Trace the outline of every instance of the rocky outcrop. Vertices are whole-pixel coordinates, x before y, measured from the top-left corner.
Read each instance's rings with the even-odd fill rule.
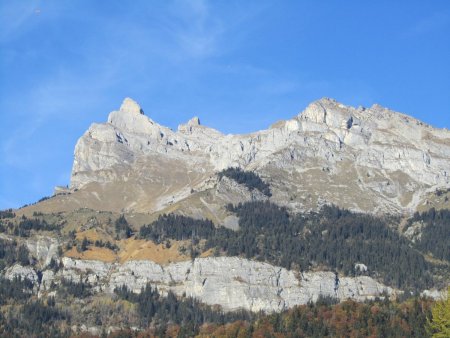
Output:
[[[50,264],[51,260],[53,259],[58,262],[59,258],[58,253],[58,248],[60,244],[58,240],[54,238],[46,236],[35,236],[37,237],[30,238],[26,241],[26,245],[31,255],[38,260],[41,266],[45,267]]]
[[[239,184],[235,181],[225,176],[224,176],[218,181],[215,192],[220,195],[225,202],[237,204],[238,203],[243,203],[247,201],[260,201],[268,199],[268,197],[256,189],[250,190],[244,184]]]
[[[335,297],[342,300],[349,298],[361,301],[379,296],[384,293],[391,294],[396,291],[385,286],[366,276],[352,278],[348,277],[339,277],[331,272],[312,272],[300,274],[268,264],[235,257],[198,258],[192,261],[179,262],[163,266],[150,261],[129,261],[123,264],[94,261],[78,260],[66,257],[62,259],[63,268],[56,273],[47,269],[42,273],[41,293],[49,288],[53,281],[56,285],[63,278],[79,282],[80,278],[93,287],[96,292],[112,293],[116,287],[124,285],[138,293],[146,283],[150,283],[164,293],[170,290],[181,296],[185,294],[196,298],[209,305],[221,305],[226,312],[241,309],[267,312],[278,311],[315,300],[320,296]],[[36,274],[32,268],[15,266],[6,272],[8,278],[19,276],[30,278],[37,284]]]
[[[19,264],[15,264],[8,268],[7,268],[4,274],[4,275],[6,279],[13,280],[17,278],[23,279],[21,280],[27,279],[37,286],[39,281],[38,276],[36,272],[33,267],[27,266],[23,266]]]

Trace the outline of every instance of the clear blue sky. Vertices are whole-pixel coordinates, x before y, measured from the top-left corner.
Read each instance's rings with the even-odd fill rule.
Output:
[[[21,206],[53,193],[53,185],[68,185],[75,143],[92,122],[106,122],[107,114],[119,106],[124,97],[130,96],[140,103],[147,115],[162,124],[173,128],[197,114],[203,123],[227,133],[240,133],[263,129],[275,121],[298,114],[310,102],[322,97],[332,97],[346,104],[369,106],[375,103],[406,113],[438,127],[450,127],[450,1],[337,1],[99,1],[49,1],[3,1],[0,6],[0,209]]]

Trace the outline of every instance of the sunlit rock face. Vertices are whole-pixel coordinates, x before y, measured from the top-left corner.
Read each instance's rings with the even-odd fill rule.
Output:
[[[268,312],[279,311],[301,304],[317,300],[319,296],[328,296],[344,300],[349,298],[362,301],[386,294],[390,295],[396,291],[377,282],[369,277],[337,277],[333,272],[312,272],[300,274],[270,264],[234,257],[198,258],[192,261],[174,263],[163,266],[150,261],[129,261],[123,264],[72,259],[65,257],[62,261],[62,267],[56,274],[51,270],[44,270],[40,282],[33,268],[16,265],[6,271],[6,278],[12,279],[19,276],[30,279],[39,291],[45,291],[53,283],[58,285],[62,279],[78,282],[82,276],[84,282],[92,286],[95,292],[113,293],[116,287],[124,285],[135,292],[139,292],[148,282],[164,294],[170,290],[179,295],[192,296],[209,305],[219,305],[226,311],[244,309],[257,312],[262,311]]]
[[[93,124],[79,140],[76,146],[71,181],[72,189],[84,189],[91,194],[100,193],[103,204],[91,196],[92,203],[97,203],[100,209],[147,211],[155,211],[182,200],[188,196],[186,191],[210,188],[205,182],[222,169],[233,166],[256,171],[271,182],[274,202],[288,206],[297,211],[315,209],[326,203],[331,203],[354,210],[372,212],[413,212],[428,191],[449,185],[450,151],[450,131],[436,129],[413,118],[376,105],[369,108],[353,108],[326,98],[313,102],[301,113],[290,120],[277,122],[269,129],[243,135],[225,135],[214,129],[203,126],[198,118],[194,118],[174,131],[158,124],[146,115],[136,101],[126,98],[118,111],[110,112],[107,123]],[[125,183],[120,192],[125,196],[122,201],[108,201],[107,193]],[[85,203],[81,199],[77,205]]]

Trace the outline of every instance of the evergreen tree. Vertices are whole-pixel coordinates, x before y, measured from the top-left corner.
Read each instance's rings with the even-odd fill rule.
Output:
[[[131,227],[129,225],[124,215],[122,215],[116,220],[115,225],[115,227],[116,235],[118,239],[125,239],[131,237],[133,232]]]
[[[428,331],[432,336],[434,338],[446,338],[450,337],[450,287],[449,285],[446,298],[442,300],[436,301],[432,308],[432,319],[428,321]]]

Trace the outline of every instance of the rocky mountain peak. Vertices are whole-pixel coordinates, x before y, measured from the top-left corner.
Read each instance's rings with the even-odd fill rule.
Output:
[[[320,124],[325,124],[327,127],[336,128],[350,129],[356,116],[356,109],[342,104],[333,99],[327,98],[322,98],[322,99],[312,102],[298,117],[301,122],[310,122]]]
[[[304,124],[306,129],[311,128],[311,125],[320,125],[319,129],[323,131],[323,128],[336,132],[338,130],[349,130],[353,127],[357,127],[357,134],[364,134],[368,135],[376,130],[389,130],[395,135],[409,139],[417,139],[420,135],[419,129],[424,130],[433,128],[418,120],[409,116],[389,109],[378,104],[374,104],[370,108],[362,107],[355,108],[351,106],[347,106],[333,99],[327,98],[323,98],[313,102],[302,112],[297,116],[297,120]]]
[[[178,126],[178,132],[180,132],[183,134],[191,134],[196,130],[200,129],[195,127],[200,127],[201,125],[199,117],[192,117],[186,124],[182,124]],[[204,130],[207,129],[211,129],[206,127],[206,128],[202,126],[203,131]]]
[[[149,117],[145,116],[143,111],[138,103],[132,99],[127,97],[124,100],[118,111],[114,111],[109,114],[108,119],[108,123],[118,128],[123,131],[128,131],[133,133],[148,134],[154,134],[159,126],[152,120]]]
[[[375,105],[369,108],[353,108],[326,97],[313,102],[299,115],[290,120],[278,122],[269,129],[242,135],[225,135],[216,130],[200,125],[199,117],[194,117],[175,131],[160,125],[148,118],[136,102],[127,97],[119,110],[109,113],[108,123],[93,124],[77,143],[70,187],[79,189],[102,182],[102,189],[115,190],[117,186],[122,186],[121,195],[128,194],[127,200],[118,200],[114,210],[159,210],[188,197],[192,189],[199,191],[210,186],[205,182],[218,171],[230,167],[238,167],[259,172],[271,179],[274,201],[297,210],[309,210],[318,207],[324,201],[354,210],[399,212],[415,210],[429,190],[450,185],[449,161],[450,147],[450,135],[448,131],[435,129],[409,116]],[[105,207],[110,210],[111,202]]]
[[[132,114],[139,114],[144,115],[144,113],[139,104],[131,98],[127,97],[128,98],[125,98],[119,110],[120,112]]]
[[[197,126],[201,125],[200,120],[198,117],[194,117],[188,121],[188,125],[191,126]]]
[[[322,98],[311,103],[300,115],[301,117],[306,118],[319,113],[326,123],[327,118],[332,119],[337,115],[354,115],[366,108],[361,108],[357,109],[351,106],[345,105],[333,99],[329,98]]]

